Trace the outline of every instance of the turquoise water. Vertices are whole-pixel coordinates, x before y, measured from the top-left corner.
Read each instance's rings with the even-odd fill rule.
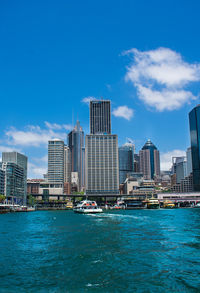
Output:
[[[179,209],[177,210],[136,210],[107,212],[102,214],[88,215],[75,214],[71,211],[41,211],[26,213],[14,213],[0,215],[0,292],[105,292],[200,292],[200,209]]]

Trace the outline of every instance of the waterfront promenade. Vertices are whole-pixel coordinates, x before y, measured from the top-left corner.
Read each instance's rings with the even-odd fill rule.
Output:
[[[31,213],[12,213],[1,215],[0,236],[1,264],[0,276],[1,284],[0,293],[15,292],[199,292],[200,284],[199,276],[200,266],[198,261],[200,252],[200,231],[199,227],[200,217],[200,209],[185,209],[161,210],[133,210],[108,212],[96,215],[83,215],[75,214],[71,211],[38,211]]]

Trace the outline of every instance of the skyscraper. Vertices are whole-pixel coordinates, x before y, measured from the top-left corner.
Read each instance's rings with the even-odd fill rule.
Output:
[[[81,189],[82,177],[82,160],[83,152],[82,150],[84,146],[84,133],[79,121],[77,121],[75,126],[73,130],[68,134],[68,145],[70,150],[71,156],[71,172],[78,172],[78,180],[79,184],[78,188],[80,192]]]
[[[119,194],[119,182],[118,147],[118,140],[117,135],[111,135],[111,129],[110,106],[110,101],[90,101],[90,135],[86,135],[85,148],[86,180],[86,194]]]
[[[119,184],[123,184],[126,179],[128,171],[129,172],[134,172],[134,145],[130,143],[129,143],[119,147]]]
[[[148,140],[140,151],[139,153],[140,157],[140,172],[142,172],[144,176],[144,179],[151,180],[151,179],[155,179],[160,177],[160,157],[159,152],[153,143],[149,140]]]
[[[117,194],[119,191],[119,180],[118,175],[119,177],[118,160],[118,142],[117,135],[87,135],[86,138],[86,190],[86,194]]]
[[[90,101],[90,134],[111,134],[111,120],[110,101],[108,100],[96,100],[94,101]]]
[[[70,183],[71,179],[71,154],[69,146],[65,145],[64,148],[64,182],[67,183],[67,182]]]
[[[193,178],[193,185],[194,191],[200,191],[200,105],[198,105],[194,108],[193,108],[189,114],[190,133],[191,143],[192,162]]]
[[[63,187],[64,181],[64,141],[63,141],[59,139],[54,139],[49,141],[48,142],[48,182],[54,184],[52,183],[57,184],[56,188],[57,187],[62,185]]]
[[[190,147],[189,148],[188,147],[186,152],[187,162],[187,176],[189,176],[192,172],[192,154],[191,147]]]
[[[13,176],[13,180],[17,180],[17,174],[21,174],[19,176],[20,179],[18,181],[18,191],[20,188],[20,192],[21,196],[23,193],[23,204],[26,205],[27,191],[27,162],[28,160],[26,156],[20,153],[16,152],[3,152],[2,155],[2,163],[4,164],[4,168],[6,169],[8,167],[5,167],[6,165],[3,163],[14,163],[15,165],[10,164],[8,169],[12,172]],[[9,173],[9,172],[6,171],[7,177]],[[7,189],[7,194],[9,193]],[[20,185],[20,184],[22,184],[21,188]]]

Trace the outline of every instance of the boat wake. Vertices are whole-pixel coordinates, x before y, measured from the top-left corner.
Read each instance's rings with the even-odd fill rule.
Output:
[[[140,216],[128,215],[120,214],[108,213],[104,213],[102,214],[89,214],[86,216],[94,217],[100,219],[106,218],[117,219],[128,219],[133,218],[131,219],[139,220],[144,219],[142,220],[149,218],[146,216]]]

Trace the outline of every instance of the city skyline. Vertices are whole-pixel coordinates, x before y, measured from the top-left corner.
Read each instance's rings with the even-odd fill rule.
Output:
[[[68,146],[68,136],[73,129],[76,125],[76,123],[69,125],[65,124],[61,125],[57,123],[50,123],[45,121],[46,130],[43,131],[39,126],[28,126],[27,131],[17,131],[16,136],[13,135],[13,140],[16,140],[16,147],[12,147],[8,144],[7,146],[0,147],[0,150],[7,152],[14,151],[18,151],[25,155],[29,157],[28,168],[28,178],[43,178],[43,175],[47,173],[48,169],[48,141],[53,139],[61,139]],[[186,156],[186,149],[181,150],[177,149],[167,152],[161,152],[160,161],[161,167],[161,171],[171,170],[170,169],[172,166],[172,158],[175,156]],[[23,141],[23,137],[26,140],[25,136],[30,134],[31,143],[34,145],[30,148],[35,148],[44,152],[44,156],[40,158],[36,158],[32,160],[32,153],[26,152],[26,141]],[[118,140],[118,146],[120,147],[125,146],[128,142],[132,142],[137,146],[135,153],[139,154],[140,150],[144,144],[145,140],[140,143],[141,144],[137,143],[137,138],[126,137],[124,141],[120,145],[120,137]],[[86,132],[84,131],[86,135],[90,133],[89,130],[89,124]],[[43,147],[40,146],[39,139],[43,139],[42,143]],[[22,138],[22,143],[17,139]],[[189,141],[188,147],[190,147],[190,143]],[[187,116],[188,123],[189,125],[189,120]],[[88,118],[88,125],[90,122]],[[35,138],[35,142],[33,141]]]
[[[55,138],[66,140],[66,136],[73,128],[78,118],[86,135],[89,133],[89,113],[88,102],[91,98],[95,99],[104,98],[112,101],[112,132],[118,135],[120,147],[129,138],[134,141],[137,154],[148,138],[160,149],[161,170],[169,169],[172,156],[183,156],[190,143],[188,114],[199,102],[200,58],[200,43],[197,37],[199,24],[198,12],[200,4],[196,0],[191,4],[184,1],[168,1],[164,4],[157,0],[152,3],[135,1],[128,1],[124,4],[118,1],[101,2],[101,5],[88,0],[87,6],[80,2],[78,10],[75,3],[60,1],[55,5],[53,1],[30,4],[23,0],[10,7],[9,3],[4,3],[0,12],[0,21],[2,45],[0,49],[1,62],[0,71],[0,94],[2,105],[0,132],[0,152],[16,150],[29,157],[29,177],[34,178],[42,177],[47,168],[47,148],[48,140]]]

